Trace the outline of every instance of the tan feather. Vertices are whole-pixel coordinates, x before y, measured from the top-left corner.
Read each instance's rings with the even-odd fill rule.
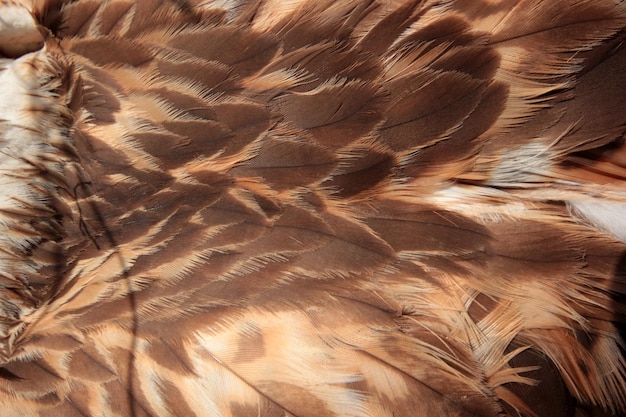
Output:
[[[0,294],[0,414],[8,416],[459,416],[608,416],[626,413],[626,366],[623,337],[626,287],[626,116],[624,112],[626,4],[617,0],[542,1],[538,0],[399,0],[335,1],[211,0],[207,1],[43,0],[30,2],[0,1]]]

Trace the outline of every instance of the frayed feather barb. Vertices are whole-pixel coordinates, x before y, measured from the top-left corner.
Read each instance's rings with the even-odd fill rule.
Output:
[[[532,417],[608,416],[626,412],[626,366],[622,339],[625,316],[626,190],[626,94],[625,3],[615,0],[432,0],[289,0],[142,0],[42,0],[23,2],[0,0],[0,241],[0,402],[3,416],[80,415],[134,416],[211,415],[229,416]]]

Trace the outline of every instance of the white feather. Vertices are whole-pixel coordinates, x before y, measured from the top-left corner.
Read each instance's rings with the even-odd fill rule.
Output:
[[[626,202],[619,202],[596,199],[582,199],[568,202],[574,215],[587,221],[596,227],[609,233],[623,242],[626,242]]]

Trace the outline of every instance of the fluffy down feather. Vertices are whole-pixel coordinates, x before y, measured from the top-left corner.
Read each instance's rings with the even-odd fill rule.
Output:
[[[626,313],[626,111],[626,3],[616,0],[382,0],[34,1],[27,3],[0,2],[0,409],[3,416],[479,416],[572,417],[620,415],[626,411],[626,365],[621,331]]]

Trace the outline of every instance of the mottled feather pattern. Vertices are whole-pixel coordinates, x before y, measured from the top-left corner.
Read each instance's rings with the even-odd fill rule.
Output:
[[[17,2],[0,2],[0,416],[476,416],[573,417],[622,415],[626,410],[626,363],[621,332],[626,314],[626,146],[626,47],[626,4],[617,0],[542,1],[538,0],[372,0],[48,1]]]

